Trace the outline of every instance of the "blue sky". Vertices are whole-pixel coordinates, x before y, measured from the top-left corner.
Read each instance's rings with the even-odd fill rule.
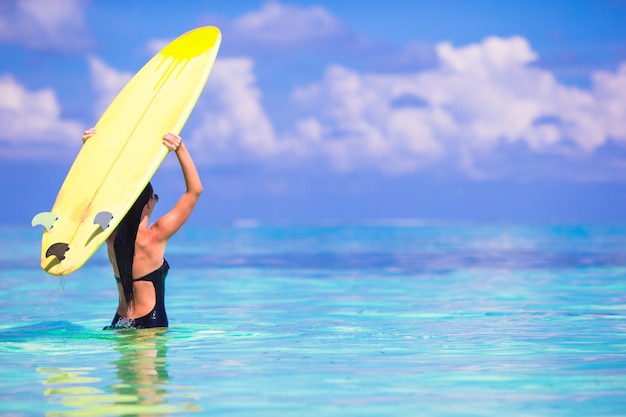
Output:
[[[340,1],[203,1],[5,0],[0,3],[0,174],[4,203],[2,223],[27,224],[34,213],[50,209],[67,170],[80,147],[81,132],[92,125],[123,85],[163,45],[186,31],[204,25],[218,26],[223,32],[222,47],[206,87],[182,134],[200,169],[206,190],[192,221],[199,224],[251,219],[266,221],[373,221],[400,219],[556,222],[623,222],[626,215],[626,2],[619,0],[577,1]],[[160,195],[171,202],[183,186],[174,156],[169,156],[153,181]]]

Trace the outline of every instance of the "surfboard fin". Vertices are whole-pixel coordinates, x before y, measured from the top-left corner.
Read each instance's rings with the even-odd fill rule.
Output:
[[[60,261],[64,260],[65,258],[65,254],[69,249],[69,245],[66,243],[59,242],[61,243],[56,243],[52,245],[47,249],[46,253],[46,257],[53,256],[54,256]]]
[[[42,225],[48,231],[52,229],[54,224],[58,220],[58,216],[52,213],[48,212],[41,212],[34,216],[30,224],[34,227],[38,225]]]
[[[95,217],[94,218],[94,224],[100,225],[99,226],[103,229],[101,230],[105,230],[109,227],[110,223],[110,222],[113,217],[112,213],[111,213],[107,211],[102,211],[98,213],[97,213]]]

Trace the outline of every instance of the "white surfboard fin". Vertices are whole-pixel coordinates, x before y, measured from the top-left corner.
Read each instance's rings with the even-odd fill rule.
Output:
[[[103,229],[101,230],[105,230],[109,227],[110,223],[110,222],[113,217],[112,213],[111,213],[107,211],[102,211],[98,213],[97,213],[95,217],[94,218],[94,224],[100,225],[99,226]]]
[[[58,220],[58,216],[52,213],[48,212],[41,212],[34,216],[30,224],[34,227],[38,225],[42,225],[48,231],[52,229],[54,224]]]
[[[54,256],[60,261],[64,260],[65,258],[65,254],[69,249],[69,245],[66,243],[59,242],[61,243],[56,243],[52,245],[47,249],[46,254],[46,258],[50,256]]]

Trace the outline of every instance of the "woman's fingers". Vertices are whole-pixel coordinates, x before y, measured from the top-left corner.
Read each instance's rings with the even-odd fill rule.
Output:
[[[84,132],[82,137],[83,143],[87,141],[87,139],[91,138],[96,132],[96,129],[94,128],[90,128]]]
[[[166,147],[170,150],[173,151],[177,151],[180,147],[182,142],[182,138],[179,136],[172,133],[167,133],[163,138],[163,142]]]

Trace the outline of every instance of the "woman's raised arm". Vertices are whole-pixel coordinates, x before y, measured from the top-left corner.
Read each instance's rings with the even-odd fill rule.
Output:
[[[175,152],[181,167],[186,186],[186,191],[180,198],[172,209],[158,220],[153,226],[158,232],[159,239],[168,240],[187,220],[191,214],[196,204],[203,189],[199,174],[193,161],[185,145],[180,137],[172,133],[168,133],[163,138],[163,144],[171,151]]]

